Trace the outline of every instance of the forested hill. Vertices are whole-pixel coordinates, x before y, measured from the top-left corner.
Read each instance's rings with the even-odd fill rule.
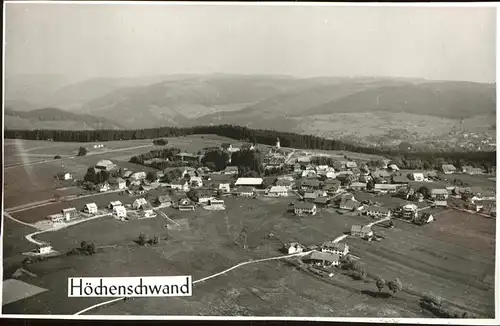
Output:
[[[49,140],[65,142],[80,142],[113,141],[143,139],[154,139],[162,137],[175,137],[200,134],[213,134],[239,140],[269,145],[274,145],[278,136],[282,146],[300,149],[336,150],[381,155],[393,158],[402,156],[408,159],[416,159],[428,161],[434,161],[438,160],[443,162],[461,165],[461,162],[477,166],[481,166],[490,171],[491,166],[496,166],[496,152],[402,152],[396,149],[384,149],[372,147],[363,147],[339,141],[314,136],[268,130],[253,129],[232,125],[221,125],[217,126],[202,126],[186,128],[165,127],[139,130],[81,130],[77,131],[57,130],[4,130],[5,138],[13,138],[33,140]]]

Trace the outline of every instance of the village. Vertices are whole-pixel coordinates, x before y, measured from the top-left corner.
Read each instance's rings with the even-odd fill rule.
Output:
[[[496,216],[495,194],[477,187],[470,187],[454,180],[454,176],[483,174],[480,169],[465,166],[460,172],[451,164],[444,164],[440,171],[420,170],[402,170],[392,161],[369,162],[345,158],[336,160],[329,158],[326,154],[314,153],[281,147],[279,138],[274,146],[260,148],[258,144],[244,144],[240,146],[224,143],[217,147],[204,148],[197,154],[181,152],[176,155],[184,165],[151,172],[141,171],[140,166],[134,170],[121,167],[109,160],[100,160],[86,172],[96,176],[106,174],[105,181],[101,183],[98,176],[89,188],[89,177],[75,176],[68,172],[58,173],[55,177],[64,182],[76,184],[87,191],[88,203],[81,207],[67,207],[37,223],[41,230],[58,229],[88,220],[108,216],[124,223],[130,220],[157,218],[163,218],[178,224],[170,219],[164,208],[182,212],[199,210],[216,211],[225,210],[227,201],[271,198],[288,202],[288,213],[298,219],[317,218],[317,212],[331,210],[346,216],[364,216],[367,224],[353,223],[349,230],[331,230],[338,236],[315,243],[299,243],[295,241],[284,243],[282,250],[291,255],[300,254],[298,258],[311,269],[319,271],[336,267],[350,257],[351,247],[348,243],[349,239],[357,238],[367,241],[391,241],[376,234],[371,226],[378,225],[393,229],[397,223],[409,223],[420,226],[437,221],[439,212],[448,209],[459,210],[492,218]],[[264,153],[263,165],[266,176],[238,177],[241,172],[238,166],[230,166],[232,154],[245,151],[259,151]],[[225,168],[218,172],[210,168],[211,164],[201,164],[203,155],[209,151],[225,153],[229,159]],[[40,243],[35,253],[39,255],[49,255],[56,250],[48,243]],[[105,203],[92,199],[104,194],[111,194],[114,199]],[[318,164],[327,161],[332,164]]]

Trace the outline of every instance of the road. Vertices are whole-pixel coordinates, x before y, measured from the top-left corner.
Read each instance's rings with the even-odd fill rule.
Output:
[[[110,213],[105,213],[107,214],[102,214],[79,220],[67,223],[65,223],[62,225],[57,227],[53,227],[48,229],[43,230],[32,233],[25,236],[26,240],[36,245],[41,245],[44,243],[32,238],[34,237],[32,236],[38,235],[43,233],[56,231],[72,226],[85,222],[99,218],[113,215]]]
[[[240,263],[220,272],[211,275],[201,279],[193,281],[193,286],[194,285],[227,273],[235,269],[246,265],[268,261],[288,258],[296,256],[303,256],[308,254],[313,251],[304,252],[293,254],[274,257],[267,258],[256,260],[252,260]],[[99,307],[113,303],[122,300],[126,299],[126,297],[121,297],[107,301],[91,306],[76,313],[73,315],[80,315],[84,313]]]
[[[147,144],[149,145],[143,145],[117,149],[109,150],[101,152],[91,152],[86,155],[87,156],[99,155],[104,154],[129,150],[143,148],[148,147],[152,147],[155,145],[151,144],[152,145]],[[32,162],[24,164],[22,163],[18,164],[14,164],[7,166],[4,167],[4,170],[33,165],[56,161],[53,159],[49,159],[51,160],[45,160]],[[58,160],[62,160],[75,159],[79,157],[80,156],[68,156]]]

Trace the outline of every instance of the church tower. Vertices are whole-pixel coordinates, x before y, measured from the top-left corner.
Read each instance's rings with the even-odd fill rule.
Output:
[[[275,146],[278,150],[280,147],[280,141],[278,137],[276,141],[276,146]]]

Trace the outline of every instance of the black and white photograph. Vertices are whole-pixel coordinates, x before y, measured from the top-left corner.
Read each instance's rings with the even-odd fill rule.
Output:
[[[147,318],[256,318],[403,321],[497,324],[496,275],[496,96],[497,5],[467,3],[417,4],[252,3],[8,1],[4,3],[3,84],[3,173],[1,247],[2,275],[2,315],[14,318]]]

